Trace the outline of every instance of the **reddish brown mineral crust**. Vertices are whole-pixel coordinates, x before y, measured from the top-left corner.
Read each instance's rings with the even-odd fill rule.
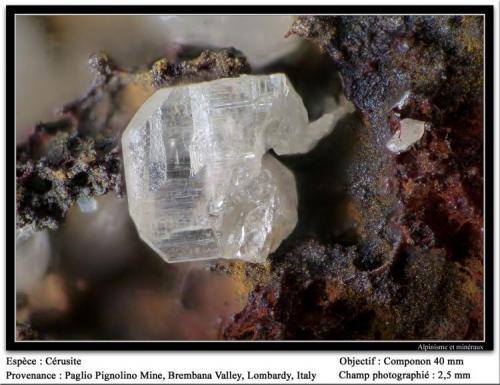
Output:
[[[237,50],[231,48],[215,51],[204,51],[196,58],[192,60],[173,63],[165,59],[161,59],[155,62],[150,71],[150,76],[152,84],[157,88],[168,86],[182,82],[186,83],[204,81],[237,76],[241,74],[250,72],[250,67],[245,57]]]
[[[483,39],[482,18],[473,16],[299,16],[290,32],[311,40],[332,58],[342,74],[347,95],[364,114],[365,127],[354,131],[356,138],[355,152],[348,166],[346,184],[349,217],[356,223],[354,239],[329,242],[299,238],[279,250],[272,258],[272,274],[269,284],[253,295],[279,298],[276,303],[252,300],[225,331],[224,338],[272,339],[269,333],[259,332],[280,325],[282,329],[271,334],[289,339],[481,339],[483,318],[483,176],[483,113]],[[418,142],[407,151],[396,156],[384,148],[387,141],[399,128],[399,123],[404,117],[429,122],[430,128]],[[410,95],[400,106],[395,105],[406,91]]]
[[[226,339],[243,340],[253,340],[257,339],[276,340],[283,339],[282,331],[284,326],[274,320],[273,309],[276,305],[278,300],[277,296],[278,292],[273,288],[257,286],[250,295],[248,302],[247,309],[252,309],[248,312],[243,312],[236,315],[234,319],[234,323],[224,330],[224,336]],[[261,327],[257,330],[254,325],[258,325]]]

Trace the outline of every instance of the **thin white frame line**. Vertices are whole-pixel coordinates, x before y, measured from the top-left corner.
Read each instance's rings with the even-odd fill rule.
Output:
[[[286,16],[313,15],[346,16],[364,16],[368,15],[383,16],[407,16],[411,15],[424,16],[483,16],[483,22],[483,228],[486,228],[486,190],[485,186],[486,154],[486,90],[485,85],[486,65],[485,61],[486,53],[486,38],[485,34],[486,14],[436,13],[423,14],[419,13],[366,13],[362,14],[324,13],[291,13],[249,14],[223,14],[217,13],[213,14],[169,13],[157,13],[149,14],[133,13],[73,14],[69,13],[43,14],[18,13],[14,14],[14,72],[17,66],[16,44],[17,40],[16,27],[16,17],[21,16],[122,16],[160,16],[164,15],[177,16]],[[14,337],[15,343],[85,343],[189,343],[290,343],[407,343],[420,343],[428,345],[439,345],[439,343],[466,344],[486,343],[486,319],[485,315],[486,303],[486,255],[486,241],[483,235],[483,307],[482,311],[483,317],[483,340],[434,340],[430,341],[424,340],[250,340],[154,340],[150,341],[146,340],[23,340],[19,341]],[[17,75],[14,79],[14,148],[16,148],[16,91]],[[16,337],[16,278],[14,273],[14,335]],[[14,151],[14,175],[16,175],[15,170],[18,152]],[[14,272],[16,272],[16,256],[17,248],[14,247]],[[16,202],[14,193],[14,218],[16,218]],[[16,235],[14,231],[14,245],[16,244]],[[14,180],[14,190],[17,188]]]

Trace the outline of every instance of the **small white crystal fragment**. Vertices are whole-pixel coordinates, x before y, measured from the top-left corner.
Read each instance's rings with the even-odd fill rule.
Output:
[[[16,243],[23,242],[29,239],[35,232],[34,226],[31,223],[20,228],[16,228]]]
[[[413,119],[407,118],[400,121],[400,128],[387,143],[386,146],[391,152],[396,153],[400,153],[406,151],[415,143],[419,141],[422,137],[425,131],[427,124],[426,122]]]
[[[405,106],[411,94],[411,91],[407,90],[408,91],[405,91],[399,99],[393,106],[393,108],[396,108],[400,110]]]
[[[82,196],[78,198],[76,202],[81,212],[84,213],[88,214],[97,211],[98,205],[96,200],[92,197],[90,197]]]
[[[147,100],[132,119],[122,137],[122,144],[129,210],[142,239],[168,262],[222,258],[237,258],[254,262],[263,262],[293,230],[297,221],[297,195],[294,175],[266,151],[273,149],[278,154],[306,153],[323,137],[331,132],[337,120],[354,108],[344,98],[342,105],[309,125],[305,106],[285,75],[243,76],[163,89],[158,91]]]

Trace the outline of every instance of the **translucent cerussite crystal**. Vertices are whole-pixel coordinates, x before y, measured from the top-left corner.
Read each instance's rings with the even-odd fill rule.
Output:
[[[138,111],[123,134],[122,143],[129,209],[141,238],[168,262],[222,258],[237,258],[254,262],[263,262],[293,230],[297,221],[297,193],[293,174],[267,151],[272,148],[278,154],[304,153],[310,150],[319,139],[332,130],[335,121],[346,112],[346,108],[340,108],[309,124],[305,106],[284,74],[261,76],[244,76],[162,89],[153,94]]]

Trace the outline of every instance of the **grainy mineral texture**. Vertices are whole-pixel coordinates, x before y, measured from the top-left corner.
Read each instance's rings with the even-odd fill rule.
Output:
[[[342,75],[346,96],[360,109],[363,123],[354,127],[345,136],[352,144],[340,189],[345,203],[345,231],[333,226],[328,237],[326,227],[313,232],[298,231],[271,257],[272,265],[269,282],[256,287],[247,306],[224,331],[223,338],[234,339],[481,339],[483,335],[483,68],[483,18],[478,16],[303,16],[297,18],[290,32],[310,40],[331,57]],[[311,159],[290,159],[287,165],[299,176],[330,157],[326,143]],[[308,200],[309,193],[299,188],[299,201],[310,209],[316,206]],[[313,190],[328,192],[324,178]],[[341,200],[330,192],[330,202],[325,195],[324,204]],[[326,216],[333,214],[324,211],[323,223],[335,223]],[[409,121],[413,127],[411,138],[406,138]],[[399,139],[396,147],[390,146],[395,137]],[[342,135],[343,130],[337,129],[333,135]],[[425,122],[425,127],[414,122]]]

